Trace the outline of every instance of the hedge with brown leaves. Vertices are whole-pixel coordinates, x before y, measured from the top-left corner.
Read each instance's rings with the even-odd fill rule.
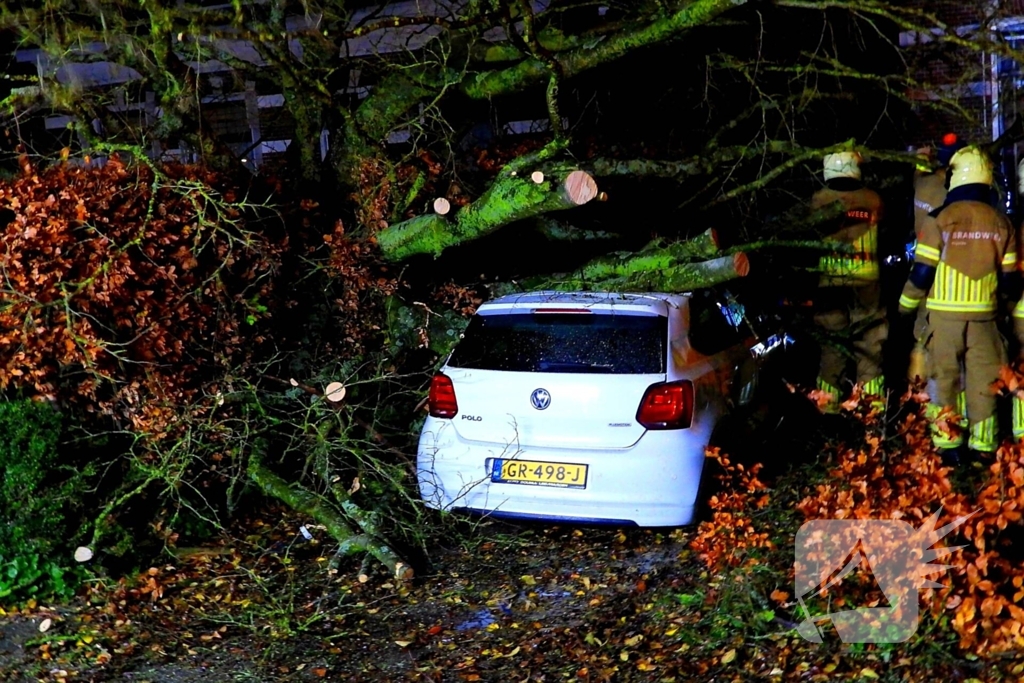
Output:
[[[242,328],[260,315],[245,302],[268,296],[279,248],[260,235],[246,232],[234,189],[222,177],[197,167],[163,166],[156,171],[146,165],[128,164],[116,158],[97,168],[62,164],[39,170],[24,162],[21,177],[0,183],[0,206],[14,210],[14,218],[4,230],[0,267],[0,389],[18,385],[59,403],[77,403],[124,421],[140,432],[161,433],[174,418],[170,406],[188,401],[210,368],[238,364],[245,353]]]
[[[898,435],[888,443],[883,440],[884,420],[858,395],[843,405],[851,419],[860,420],[868,429],[862,443],[833,445],[826,453],[831,469],[825,481],[814,486],[796,506],[804,519],[857,519],[904,520],[916,529],[930,522],[929,515],[939,512],[935,528],[969,517],[962,527],[940,543],[953,551],[938,561],[951,567],[926,577],[942,586],[921,589],[922,604],[937,617],[948,616],[962,648],[986,656],[1024,649],[1024,563],[1008,555],[1007,530],[1020,527],[1024,513],[1024,445],[1006,442],[980,474],[980,482],[973,491],[957,491],[951,480],[952,468],[945,466],[932,443],[923,408],[927,395],[908,395],[923,407],[911,411],[899,426]],[[730,491],[713,499],[714,520],[702,524],[692,545],[712,570],[741,565],[742,553],[735,552],[745,547],[771,548],[769,529],[754,522],[754,513],[771,504],[772,491],[756,479],[757,467],[744,469],[725,461],[725,478],[732,482]],[[1024,395],[1024,372],[1006,369],[997,387]],[[865,583],[861,599],[872,598],[872,588]]]

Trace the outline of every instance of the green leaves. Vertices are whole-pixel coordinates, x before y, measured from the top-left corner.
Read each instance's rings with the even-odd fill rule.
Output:
[[[691,594],[679,594],[675,596],[677,601],[681,605],[684,607],[698,607],[703,604],[705,597],[703,593],[695,593]]]
[[[46,403],[23,400],[0,402],[0,516],[6,523],[0,526],[0,598],[22,599],[30,596],[69,597],[74,585],[71,550],[66,541],[73,530],[69,519],[83,488],[83,476],[60,461],[58,447],[61,431],[61,416]]]

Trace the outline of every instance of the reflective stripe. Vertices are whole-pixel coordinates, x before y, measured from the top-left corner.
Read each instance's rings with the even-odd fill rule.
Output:
[[[996,310],[995,304],[972,303],[950,303],[934,302],[929,299],[926,305],[927,309],[931,310],[951,312],[974,312],[985,313],[992,312]]]
[[[993,312],[997,309],[996,293],[998,277],[993,271],[979,279],[970,278],[944,262],[940,262],[937,267],[935,280],[926,305],[929,310],[961,312]]]
[[[966,409],[966,392],[962,389],[957,396],[957,411],[961,416],[968,417]]]
[[[863,393],[867,396],[873,397],[869,404],[871,408],[881,411],[885,410],[884,391],[884,376],[880,375],[863,383]]]
[[[863,386],[863,390],[865,394],[878,396],[882,394],[884,386],[884,375],[879,375],[879,376],[865,382]]]
[[[934,446],[941,449],[956,448],[962,445],[963,441],[962,436],[952,437],[938,430],[937,428],[933,427],[932,430],[932,441]]]
[[[915,259],[918,260],[925,259],[936,262],[940,260],[941,253],[939,249],[918,242],[915,248]]]
[[[1024,318],[1024,296],[1018,302],[1014,308],[1012,312],[1013,317]]]
[[[902,294],[899,300],[899,304],[900,308],[915,309],[920,305],[921,298],[912,297],[906,294]],[[1024,311],[1022,311],[1022,316],[1024,316]]]
[[[1014,252],[1009,252],[1003,257],[1002,264],[1004,266],[1009,266],[1016,265],[1017,259],[1017,254]]]
[[[854,258],[838,257],[822,257],[819,262],[819,269],[825,274],[832,277],[871,280],[877,280],[879,276],[879,267],[876,261],[865,261]]]
[[[996,420],[995,416],[992,416],[980,422],[972,424],[970,431],[969,448],[984,452],[994,452],[998,446],[995,434]]]
[[[963,444],[963,440],[962,429],[967,427],[966,419],[961,418],[958,422],[950,418],[946,422],[952,426],[957,433],[951,434],[947,432],[941,431],[937,425],[937,419],[942,410],[941,406],[931,403],[925,404],[925,415],[930,424],[931,439],[935,447],[941,449],[956,448]],[[961,429],[955,429],[958,424]]]
[[[919,199],[915,199],[914,202],[915,206],[929,213],[933,210],[932,205]],[[919,170],[922,168],[918,166]]]
[[[839,406],[839,390],[819,377],[816,381],[817,388],[830,396],[829,400],[822,409],[825,413],[834,413],[838,412]]]
[[[1015,438],[1024,437],[1024,399],[1014,396],[1012,403],[1012,433]]]
[[[849,244],[854,253],[848,255],[822,256],[819,262],[819,267],[822,272],[827,275],[875,281],[879,278],[879,267],[877,261],[877,246],[878,242],[877,227],[872,219],[871,226],[865,233]]]

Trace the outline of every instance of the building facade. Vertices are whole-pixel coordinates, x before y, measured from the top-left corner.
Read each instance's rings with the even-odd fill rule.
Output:
[[[294,124],[275,78],[260,78],[261,71],[268,67],[254,45],[244,40],[216,39],[178,35],[178,56],[195,73],[200,107],[205,124],[253,173],[284,159],[294,134]],[[97,91],[106,90],[110,95],[106,109],[125,131],[132,131],[152,158],[196,162],[197,153],[181,140],[162,139],[157,130],[162,113],[154,92],[131,87],[143,77],[135,70],[103,59],[105,47],[101,42],[80,47],[77,54],[55,60],[43,49],[24,48],[14,51],[17,66],[34,68],[40,85],[28,88],[46,87],[48,81]],[[360,63],[390,53],[419,51],[443,30],[439,25],[416,25],[374,30],[343,41],[339,57],[348,67],[347,84],[338,95],[358,101],[366,97],[374,87]],[[355,29],[379,21],[381,17],[413,17],[432,16],[453,19],[469,0],[402,0],[382,6],[378,3],[360,3],[368,6],[352,11],[348,28]],[[43,134],[34,136],[38,154],[52,153],[74,142],[69,127],[71,116],[55,112],[35,122]],[[189,40],[204,42],[227,57],[252,66],[243,72],[216,58],[200,61],[190,58]],[[549,126],[547,117],[500,122],[503,134],[535,133]],[[320,16],[297,15],[286,18],[286,31],[319,28]],[[388,143],[399,145],[410,139],[410,130],[394,130],[389,134]],[[216,0],[200,0],[199,4],[207,10],[229,9],[233,5]],[[488,30],[483,39],[495,42],[505,42],[503,29]],[[298,39],[288,41],[292,54],[301,61],[303,47]],[[328,132],[323,130],[320,142],[321,159],[326,156],[330,143]],[[551,0],[531,0],[535,13],[547,10]],[[92,124],[98,133],[99,121]]]

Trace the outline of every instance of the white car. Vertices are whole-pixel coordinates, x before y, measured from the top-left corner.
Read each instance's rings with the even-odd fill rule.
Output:
[[[626,294],[539,292],[506,296],[481,305],[430,385],[427,416],[419,439],[417,461],[420,496],[430,508],[484,513],[498,517],[574,523],[653,527],[686,525],[693,522],[708,444],[717,423],[732,407],[749,402],[754,395],[764,347],[731,308],[709,289],[687,294]]]

